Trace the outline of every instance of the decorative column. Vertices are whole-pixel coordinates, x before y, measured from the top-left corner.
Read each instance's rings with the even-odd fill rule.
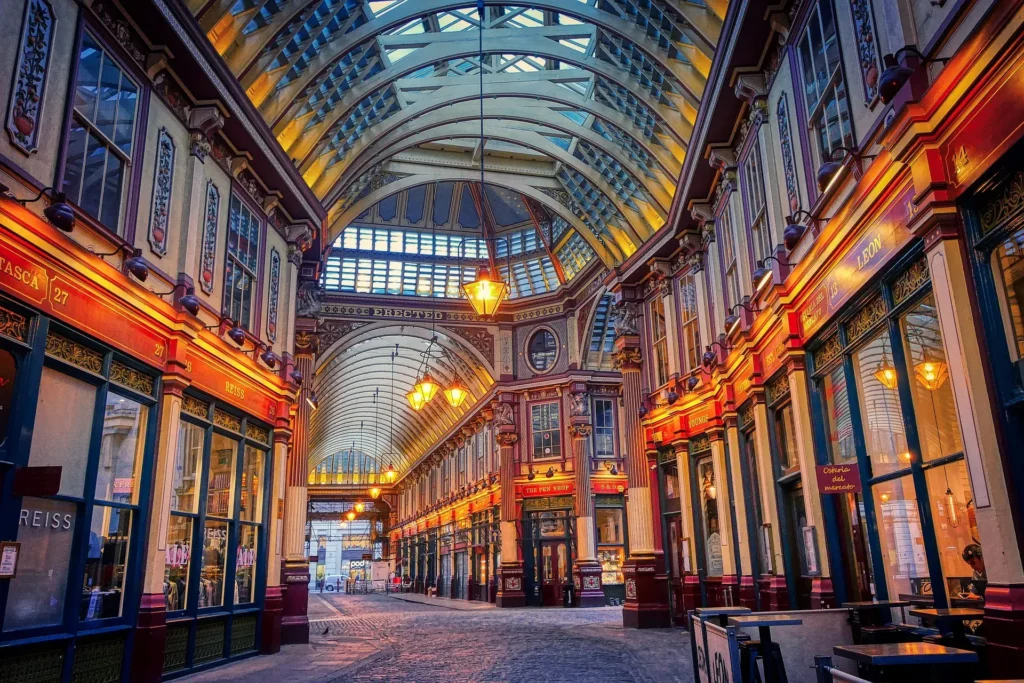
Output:
[[[654,523],[649,471],[640,412],[642,404],[641,375],[641,353],[637,328],[637,308],[634,302],[620,301],[615,308],[616,333],[614,361],[623,378],[623,413],[622,426],[628,484],[626,507],[629,538],[629,555],[623,567],[626,601],[623,610],[624,627],[639,628],[660,628],[670,626],[667,578],[662,553],[655,551]]]
[[[521,607],[525,605],[525,594],[523,590],[523,563],[519,560],[516,518],[515,487],[515,460],[514,455],[515,445],[518,439],[514,418],[514,404],[509,402],[500,402],[494,405],[494,423],[497,431],[496,438],[500,448],[500,462],[499,469],[501,517],[500,527],[501,545],[501,564],[499,568],[499,581],[496,603],[496,607]]]
[[[569,423],[575,480],[576,545],[577,555],[573,568],[573,581],[577,596],[576,605],[582,607],[598,607],[606,604],[601,586],[601,566],[596,557],[594,510],[594,498],[591,489],[591,460],[588,447],[592,430],[590,419],[590,402],[588,394],[581,390],[570,394],[570,414]],[[573,389],[586,389],[584,384]]]
[[[135,636],[135,651],[140,654],[132,657],[132,680],[147,683],[158,683],[162,678],[166,638],[166,604],[163,587],[171,495],[174,480],[175,458],[178,448],[179,421],[183,391],[188,384],[184,364],[173,359],[185,357],[183,345],[171,343],[180,347],[180,353],[175,354],[173,346],[168,361],[169,374],[164,375],[162,386],[159,439],[156,450],[154,492],[148,532],[145,536],[145,576]]]
[[[312,409],[307,400],[313,373],[313,362],[317,344],[317,337],[310,331],[315,325],[302,325],[299,319],[295,342],[295,370],[303,376],[294,417],[291,450],[288,456],[285,496],[284,556],[283,582],[285,586],[281,634],[281,644],[303,644],[309,642],[308,602],[309,574],[309,562],[305,546],[308,468],[308,435],[309,419]]]
[[[284,543],[285,503],[287,472],[288,445],[292,435],[286,405],[282,403],[278,405],[278,418],[274,433],[271,492],[271,515],[268,526],[269,531],[270,553],[267,564],[266,590],[262,626],[261,654],[272,654],[280,651],[284,593],[282,582],[282,566],[284,559]]]
[[[701,606],[701,593],[700,578],[696,571],[694,551],[700,521],[693,518],[692,505],[682,504],[680,516],[681,533],[680,584],[680,593],[679,602],[675,606],[676,624],[680,624],[680,617],[684,620],[687,612]],[[681,504],[685,500],[691,490],[689,444],[688,440],[679,440],[672,443],[676,460],[681,496]],[[683,544],[681,539],[685,539],[687,543]]]

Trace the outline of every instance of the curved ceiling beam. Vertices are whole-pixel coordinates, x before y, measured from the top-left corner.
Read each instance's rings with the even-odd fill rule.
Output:
[[[633,121],[612,108],[560,86],[552,79],[492,78],[490,82],[485,81],[485,117],[494,115],[494,102],[500,103],[498,109],[503,117],[533,121],[583,139],[590,134],[596,135],[595,141],[606,147],[624,149],[619,145],[608,141],[595,132],[590,125],[582,125],[557,112],[554,106],[562,105],[570,109],[581,110],[623,131],[631,141],[661,165],[670,185],[674,186],[680,172],[686,145],[679,145],[671,149],[661,144],[655,144],[636,127]],[[343,180],[359,173],[368,162],[361,160],[364,151],[378,140],[398,128],[418,119],[439,109],[470,103],[479,104],[479,86],[463,83],[456,85],[445,85],[370,128],[349,152],[346,161],[335,165],[344,168]],[[300,169],[305,174],[315,159],[311,158]],[[528,112],[519,113],[519,105],[531,107]],[[359,162],[359,166],[354,172],[350,170]]]
[[[440,44],[421,49],[389,68],[353,86],[322,120],[308,126],[308,120],[316,112],[310,112],[306,116],[290,118],[282,129],[275,128],[279,142],[289,156],[302,162],[320,146],[327,144],[337,125],[348,118],[352,111],[373,93],[386,88],[402,77],[439,62],[476,56],[478,48],[473,40],[460,43]],[[585,58],[574,50],[542,37],[536,38],[520,35],[523,31],[506,31],[511,36],[489,46],[485,43],[485,54],[530,54],[570,64],[604,78],[628,90],[639,102],[662,118],[679,139],[683,141],[683,131],[692,128],[697,107],[673,109],[654,99],[648,91],[640,87],[631,74],[626,70],[601,60]]]
[[[346,203],[339,196],[336,203],[325,201],[325,205],[336,207],[329,215],[327,232],[324,243],[328,250],[347,225],[367,209],[388,196],[417,185],[438,182],[479,182],[479,171],[471,169],[422,166],[418,168],[392,161],[387,167],[395,169],[395,179],[378,186]],[[605,266],[613,267],[631,254],[636,248],[627,249],[611,241],[602,241],[574,213],[539,188],[547,188],[553,191],[564,191],[551,177],[536,176],[536,185],[525,182],[533,179],[518,174],[489,171],[487,175],[487,184],[517,192],[540,203],[551,213],[562,217],[585,239]],[[406,170],[410,171],[407,175],[397,176]]]
[[[391,29],[399,27],[415,19],[454,9],[472,7],[472,2],[447,0],[416,0],[404,4],[332,41],[311,60],[302,77],[280,89],[275,86],[284,73],[272,77],[265,72],[250,71],[250,79],[243,78],[242,86],[251,91],[274,94],[270,97],[253,97],[254,103],[272,124],[295,115],[292,105],[310,85],[320,82],[333,68],[335,63],[357,46]],[[614,14],[577,1],[561,0],[535,0],[522,5],[532,8],[554,11],[598,27],[627,40],[641,49],[644,54],[666,72],[674,74],[676,70],[665,49],[649,37],[643,27]],[[706,77],[714,47],[698,36],[704,57],[702,74]],[[487,1],[486,5],[508,5],[504,2]],[[509,29],[517,32],[530,29]]]

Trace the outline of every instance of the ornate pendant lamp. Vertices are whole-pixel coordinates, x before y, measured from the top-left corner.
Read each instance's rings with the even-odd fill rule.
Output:
[[[914,371],[918,381],[923,387],[932,391],[938,390],[945,382],[948,376],[948,365],[943,361],[930,358],[926,352],[924,360],[914,366]]]
[[[381,494],[381,489],[378,487],[371,487],[369,493],[372,499],[378,499]]]
[[[419,412],[425,404],[425,400],[422,394],[415,386],[411,391],[406,394],[406,397],[412,409]]]
[[[384,473],[385,477],[389,483],[394,483],[397,473],[393,465],[389,464],[386,469]]]
[[[453,408],[459,408],[468,396],[468,390],[464,383],[456,376],[451,383],[443,392],[446,399]]]
[[[434,379],[428,370],[424,372],[418,383],[415,385],[414,390],[419,392],[422,395],[424,404],[430,402],[434,397],[440,387],[439,383]]]

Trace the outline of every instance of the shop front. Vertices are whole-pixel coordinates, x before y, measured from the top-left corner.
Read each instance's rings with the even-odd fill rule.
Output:
[[[596,493],[594,503],[596,531],[596,549],[597,559],[601,566],[601,584],[605,597],[605,604],[618,605],[626,599],[622,567],[626,559],[627,533],[625,514],[624,497],[622,493]],[[599,484],[604,482],[594,482],[594,489],[602,490]],[[621,483],[616,487],[621,489]]]
[[[572,568],[574,559],[575,517],[573,513],[573,499],[571,495],[562,495],[533,498],[524,498],[522,508],[524,575],[527,606],[561,606],[563,602],[563,589],[572,582]]]

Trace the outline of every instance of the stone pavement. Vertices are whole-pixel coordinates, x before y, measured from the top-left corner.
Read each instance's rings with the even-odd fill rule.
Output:
[[[286,646],[279,655],[252,658],[182,679],[186,681],[258,681],[262,683],[406,682],[423,683],[462,681],[523,683],[592,681],[653,683],[694,680],[690,662],[689,635],[679,630],[623,630],[621,623],[621,608],[566,609],[556,608],[457,610],[379,595],[310,595],[311,643],[307,646]]]

